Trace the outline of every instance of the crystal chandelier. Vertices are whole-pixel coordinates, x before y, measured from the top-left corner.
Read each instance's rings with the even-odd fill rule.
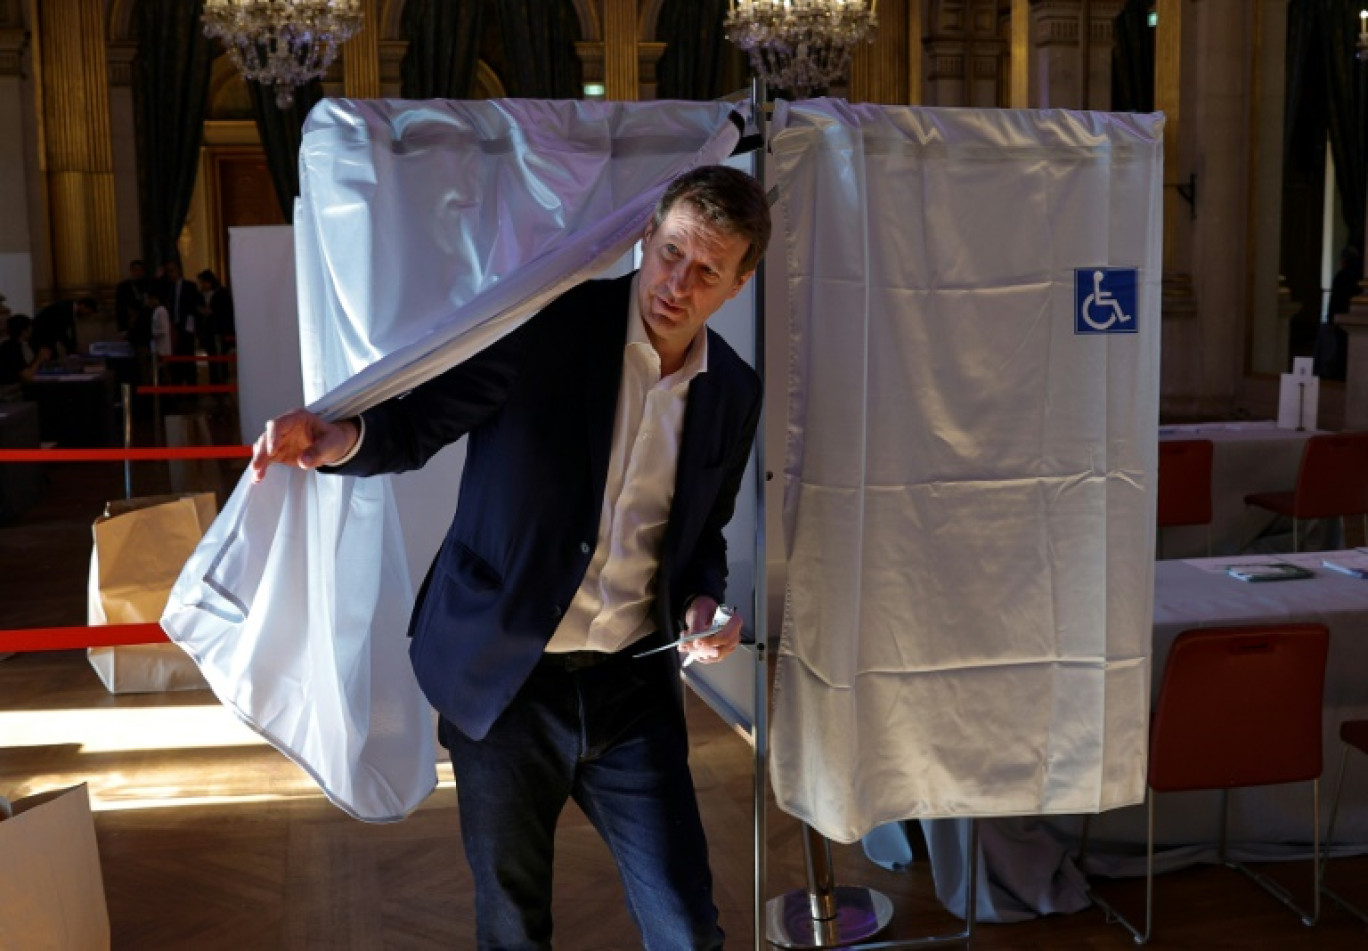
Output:
[[[729,12],[724,22],[727,38],[741,49],[747,51],[752,68],[771,88],[785,90],[798,99],[843,80],[848,72],[852,52],[855,44],[872,41],[877,22],[875,11],[876,0],[730,0]]]
[[[277,107],[284,109],[292,106],[295,88],[321,76],[335,58],[340,45],[357,33],[362,24],[362,0],[205,0],[203,18],[205,35],[221,41],[233,63],[246,79],[274,87]]]

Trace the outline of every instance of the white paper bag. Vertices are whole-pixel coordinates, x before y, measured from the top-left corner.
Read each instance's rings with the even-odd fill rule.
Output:
[[[192,495],[147,497],[108,503],[105,513],[93,524],[93,544],[88,591],[88,625],[157,622],[164,611],[173,583],[214,517],[216,506],[212,492]],[[209,687],[191,659],[174,643],[89,648],[88,655],[92,667],[110,692],[125,693],[204,689]]]
[[[87,788],[83,785],[71,789],[28,797],[9,806],[0,798],[0,948],[18,951],[92,951],[110,948],[110,931],[96,839]]]

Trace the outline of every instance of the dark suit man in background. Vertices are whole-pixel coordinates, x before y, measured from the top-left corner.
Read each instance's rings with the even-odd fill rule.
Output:
[[[197,276],[197,283],[201,296],[201,303],[198,309],[197,328],[200,345],[208,355],[219,355],[228,349],[223,343],[224,336],[235,336],[235,313],[231,293],[219,280],[212,270],[204,269]],[[226,382],[228,375],[225,366],[220,363],[210,363],[210,379],[213,384]]]
[[[203,299],[195,284],[183,278],[179,263],[173,259],[164,263],[157,297],[166,308],[171,321],[173,340],[173,353],[178,356],[194,355],[196,348],[196,316]],[[175,384],[192,385],[197,382],[196,364],[189,362],[178,362],[169,365],[168,380]]]
[[[299,409],[269,423],[251,462],[258,481],[272,462],[358,475],[414,469],[455,439],[470,435],[456,518],[419,594],[410,626],[411,654],[419,683],[440,714],[440,735],[456,770],[464,848],[475,876],[477,932],[480,948],[550,948],[553,834],[564,803],[573,796],[606,841],[621,871],[630,909],[648,948],[721,948],[703,830],[687,761],[688,749],[678,671],[682,651],[711,662],[733,652],[743,625],[738,616],[710,636],[646,657],[644,651],[709,627],[726,587],[725,525],[729,521],[760,415],[759,377],[704,323],[749,280],[769,238],[770,224],[762,189],[749,175],[711,166],[683,175],[666,190],[644,235],[643,267],[636,275],[575,287],[497,344],[417,389],[354,418],[329,422]]]
[[[134,260],[129,263],[129,276],[117,284],[115,295],[116,320],[119,331],[125,334],[128,340],[136,345],[145,345],[149,336],[147,326],[148,311],[145,298],[148,290],[148,281],[144,261]]]

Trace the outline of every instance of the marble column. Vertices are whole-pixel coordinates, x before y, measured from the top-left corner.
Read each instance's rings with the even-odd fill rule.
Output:
[[[138,158],[132,84],[132,64],[137,52],[136,41],[130,40],[114,40],[108,47],[111,150],[114,172],[117,225],[118,258],[121,275],[125,272],[127,262],[142,257],[138,179]],[[149,271],[155,268],[156,264],[149,264]]]
[[[53,297],[67,297],[90,293],[116,282],[119,276],[118,249],[105,38],[103,0],[69,0],[38,5],[40,46],[36,59],[41,81],[43,135],[42,152],[46,167],[53,262]]]
[[[1280,373],[1288,369],[1289,325],[1284,315],[1289,297],[1279,278],[1280,267],[1287,26],[1288,0],[1259,0],[1253,6],[1254,58],[1250,142],[1252,197],[1249,234],[1251,256],[1248,343],[1249,365],[1245,370],[1257,373]]]
[[[862,44],[855,49],[851,64],[848,89],[850,101],[889,104],[905,104],[909,93],[912,59],[909,55],[908,9],[906,4],[887,3],[877,8],[878,27],[871,43]]]
[[[380,25],[376,0],[362,0],[363,27],[340,49],[343,68],[343,84],[346,98],[378,98],[381,94],[380,45],[379,35]]]
[[[603,63],[606,98],[612,100],[637,100],[640,95],[640,65],[637,38],[637,5],[634,0],[603,0]]]
[[[1029,104],[1034,107],[1107,110],[1111,108],[1111,55],[1113,44],[1113,21],[1124,5],[1124,0],[1030,0],[1030,20],[1031,54]]]
[[[0,138],[0,208],[5,210],[0,216],[0,254],[29,253],[31,246],[26,189],[28,177],[25,153],[23,84],[22,79],[26,45],[25,31],[21,27],[0,26],[0,130],[4,131]]]

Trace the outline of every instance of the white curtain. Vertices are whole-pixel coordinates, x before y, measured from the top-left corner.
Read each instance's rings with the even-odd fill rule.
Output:
[[[1146,761],[1158,387],[1162,117],[1086,113],[918,109],[815,100],[778,107],[773,153],[784,213],[791,323],[784,519],[788,557],[786,606],[773,717],[771,775],[780,805],[833,839],[849,843],[884,821],[912,818],[1093,812],[1141,801]]]
[[[637,239],[663,187],[681,171],[725,159],[739,136],[728,104],[546,101],[416,102],[327,100],[310,113],[301,150],[301,196],[294,213],[304,392],[313,410],[331,418],[346,417],[418,385],[505,335],[555,296],[621,257]],[[275,466],[259,486],[241,482],[178,580],[162,622],[169,635],[193,656],[220,700],[312,774],[335,805],[371,822],[400,819],[418,805],[436,783],[431,714],[410,672],[405,635],[413,593],[389,479],[324,476]],[[449,521],[452,503],[443,498],[431,518]]]

